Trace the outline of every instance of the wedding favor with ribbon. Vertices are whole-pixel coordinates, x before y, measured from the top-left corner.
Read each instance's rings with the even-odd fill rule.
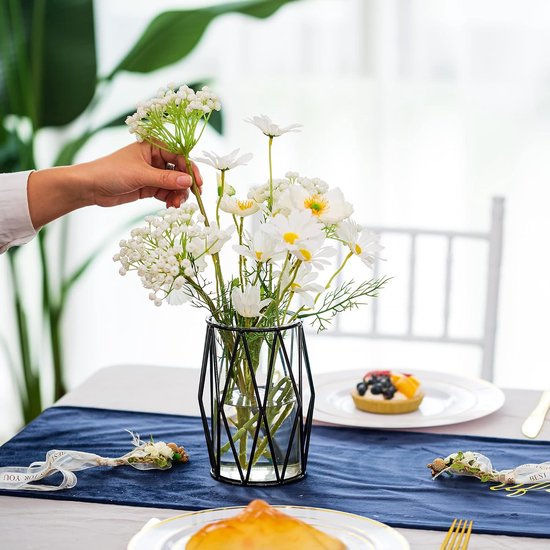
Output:
[[[132,436],[132,442],[134,449],[119,458],[107,458],[91,453],[73,450],[51,450],[47,452],[45,460],[36,462],[27,467],[0,467],[0,489],[9,490],[55,491],[74,487],[78,481],[74,472],[101,466],[130,466],[139,470],[157,469],[164,470],[171,468],[173,462],[186,462],[190,459],[184,448],[173,443],[157,442],[143,442],[137,433],[129,432]],[[62,479],[58,485],[42,484],[34,483],[60,472]]]
[[[434,479],[444,473],[471,476],[479,478],[483,482],[491,481],[506,484],[539,484],[545,482],[550,482],[550,461],[537,464],[524,464],[512,469],[498,471],[494,469],[489,458],[482,454],[476,452],[469,451],[454,453],[445,458],[436,458],[427,466],[431,471]]]

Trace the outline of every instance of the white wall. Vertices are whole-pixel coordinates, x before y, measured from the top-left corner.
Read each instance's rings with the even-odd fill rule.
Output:
[[[224,152],[239,146],[256,154],[253,164],[237,171],[231,181],[240,189],[266,178],[265,143],[255,129],[241,121],[251,114],[266,113],[282,123],[301,122],[303,132],[282,137],[275,144],[275,170],[279,175],[291,169],[338,185],[355,205],[358,218],[370,224],[482,230],[488,227],[491,196],[506,196],[505,238],[496,363],[498,384],[538,388],[550,385],[546,339],[546,312],[550,303],[546,275],[550,269],[545,240],[550,231],[548,212],[550,169],[547,159],[550,142],[550,5],[544,0],[529,2],[529,7],[514,1],[303,0],[284,8],[269,20],[259,21],[231,15],[213,23],[196,51],[184,62],[150,75],[123,75],[96,117],[103,120],[153,93],[160,84],[210,77],[223,100],[226,131],[222,138],[210,132],[199,147]],[[117,238],[89,272],[72,297],[65,324],[69,385],[74,386],[102,366],[119,363],[138,363],[199,366],[204,312],[187,308],[153,307],[136,277],[121,278],[110,258],[116,250]],[[336,346],[331,338],[310,338],[314,368],[321,370],[342,364],[383,364],[444,368],[475,375],[480,357],[475,352],[453,348],[447,353],[433,345],[416,346],[412,354],[398,344],[375,345],[348,338]],[[181,2],[107,1],[96,2],[100,69],[106,73],[140,33],[154,12]],[[109,210],[89,209],[71,216],[71,250],[75,262],[113,227],[131,216],[158,207],[152,202]],[[454,321],[458,332],[476,332],[483,293],[482,253],[463,251],[468,270],[461,280]],[[427,253],[420,282],[423,304],[418,321],[428,327],[438,312],[440,295],[435,275],[442,266],[436,243]],[[404,269],[399,246],[387,250],[386,272],[397,279],[382,293],[380,308],[398,308]],[[8,434],[18,423],[5,362],[0,358],[0,433]],[[126,130],[111,130],[90,141],[78,159],[95,158],[130,141]],[[37,153],[45,165],[52,157],[51,142],[59,136],[51,132],[45,135]],[[212,199],[214,174],[205,168],[206,200]],[[10,289],[0,283],[1,300],[7,299]]]

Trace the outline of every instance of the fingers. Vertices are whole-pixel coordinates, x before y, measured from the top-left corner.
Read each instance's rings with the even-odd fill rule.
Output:
[[[186,173],[173,170],[160,169],[152,167],[145,172],[142,182],[144,187],[154,187],[171,191],[181,191],[192,186],[192,178]]]
[[[171,163],[175,165],[177,170],[187,173],[186,163],[185,159],[182,155],[178,155],[153,146],[152,147],[152,164],[157,168],[165,169],[167,163]]]
[[[182,192],[170,192],[166,198],[166,207],[172,207],[179,208],[183,203],[187,201],[189,194],[189,190],[185,190]]]
[[[185,157],[176,153],[172,153],[158,147],[151,145],[151,163],[154,168],[165,169],[167,163],[171,163],[175,165],[177,170],[183,172],[188,173]],[[202,177],[198,167],[193,161],[191,161],[193,172],[197,185],[200,187],[203,183]]]
[[[201,174],[196,164],[192,160],[192,167],[196,182],[199,187],[202,186],[203,182]]]

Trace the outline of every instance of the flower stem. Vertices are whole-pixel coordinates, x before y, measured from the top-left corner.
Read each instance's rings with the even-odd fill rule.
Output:
[[[239,273],[241,288],[244,289],[244,284],[243,267],[244,257],[241,255],[239,255]],[[241,217],[240,222],[238,226],[239,245],[242,246],[243,242],[244,217]]]
[[[220,227],[220,223],[219,212],[221,201],[224,193],[225,181],[225,170],[221,170],[221,178],[220,187],[218,191],[218,198],[216,206],[216,221],[218,225],[218,227]]]
[[[205,226],[210,226],[206,212],[200,195],[200,191],[196,182],[192,164],[188,155],[185,157],[187,170],[192,179],[192,191],[196,198],[199,209],[204,218]],[[214,265],[218,287],[221,291],[223,304],[226,305],[225,288],[218,252],[214,254],[212,254],[212,258]]]
[[[191,188],[194,195],[195,195],[200,212],[205,218],[205,225],[208,226],[210,225],[200,194],[200,191],[196,182],[195,176],[192,165],[188,155],[185,157],[188,174],[191,176],[192,182],[192,186]]]
[[[268,206],[271,213],[273,210],[273,180],[272,157],[272,150],[273,136],[269,136],[268,148],[269,168],[269,185],[270,191],[269,202]]]
[[[343,269],[348,261],[353,255],[352,251],[346,257],[340,266],[331,277],[325,286],[325,290],[327,290],[331,285],[333,281]],[[317,302],[322,293],[323,292],[321,292],[316,295],[314,302],[315,303]]]

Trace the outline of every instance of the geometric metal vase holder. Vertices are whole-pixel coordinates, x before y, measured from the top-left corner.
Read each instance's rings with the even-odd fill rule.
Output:
[[[242,486],[260,486],[281,485],[302,479],[306,474],[314,401],[314,390],[302,321],[297,321],[283,326],[266,328],[226,326],[208,318],[198,392],[199,404],[213,479]]]

